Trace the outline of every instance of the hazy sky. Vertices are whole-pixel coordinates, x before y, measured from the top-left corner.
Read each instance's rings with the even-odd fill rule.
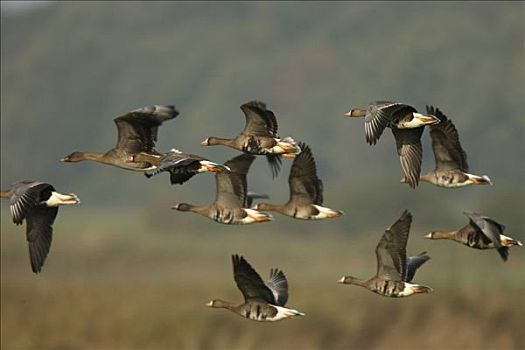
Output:
[[[0,1],[1,11],[8,14],[31,10],[39,7],[49,5],[53,1]]]

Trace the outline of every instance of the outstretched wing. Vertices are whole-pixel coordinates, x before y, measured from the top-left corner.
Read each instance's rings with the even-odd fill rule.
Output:
[[[182,184],[198,173],[197,172],[201,166],[200,161],[206,159],[197,155],[187,154],[176,150],[172,150],[161,157],[160,157],[158,166],[154,170],[145,173],[147,178],[166,171],[170,173],[170,180],[171,184]],[[138,156],[136,159],[140,159]]]
[[[412,220],[412,216],[406,209],[401,216],[391,227],[387,229],[376,247],[377,265],[377,276],[383,279],[404,281],[407,270],[406,246],[408,238],[410,227]]]
[[[274,296],[276,303],[275,305],[280,306],[284,306],[288,299],[288,283],[286,277],[282,271],[277,269],[271,269],[270,274],[270,279],[266,282],[266,286],[271,290]]]
[[[262,300],[271,304],[276,304],[276,300],[271,290],[263,281],[260,276],[242,256],[236,255],[232,255],[233,270],[234,274],[234,279],[238,287],[242,293],[246,301],[253,300]]]
[[[30,208],[26,216],[26,237],[28,242],[30,259],[32,270],[35,273],[39,273],[49,252],[52,240],[52,236],[53,230],[52,226],[57,215],[58,211],[58,207],[52,207],[39,206]]]
[[[149,153],[154,151],[154,147],[157,140],[158,127],[165,121],[175,118],[179,114],[175,107],[170,105],[166,106],[156,106],[147,106],[130,112],[114,119],[118,130],[118,140],[116,148],[124,150],[130,154],[135,154],[141,152]]]
[[[439,109],[432,106],[427,106],[426,109],[428,114],[436,116],[441,121],[438,123],[430,126],[430,134],[432,141],[432,146],[436,165],[436,169],[445,170],[449,170],[458,169],[464,172],[468,172],[467,156],[460,143],[458,133],[454,125]]]
[[[294,199],[298,200],[299,198],[303,201],[308,203],[322,205],[323,197],[323,190],[322,181],[317,176],[315,161],[311,150],[309,146],[301,142],[299,145],[302,151],[295,158],[292,165],[289,177],[290,199]]]
[[[365,136],[367,143],[371,145],[377,143],[385,128],[393,121],[409,113],[417,112],[414,108],[406,104],[386,101],[377,101],[369,104],[365,117]]]
[[[225,163],[224,165],[230,168],[230,172],[215,173],[217,193],[216,198],[216,203],[224,207],[235,208],[245,208],[247,205],[247,184],[246,175],[251,165],[255,158],[255,156],[247,154],[242,154]]]
[[[405,178],[411,187],[414,188],[418,185],[421,170],[422,156],[421,136],[424,130],[424,127],[417,127],[419,128],[405,129],[391,128],[395,138],[397,150],[400,160],[400,162]]]
[[[20,225],[23,221],[29,211],[34,207],[39,205],[42,200],[47,200],[51,194],[55,189],[52,185],[45,183],[28,180],[20,181],[14,184],[11,189],[10,204],[10,209],[13,221],[15,224]]]
[[[507,262],[508,256],[508,247],[502,246],[500,239],[500,234],[502,234],[505,229],[505,226],[488,217],[479,215],[479,214],[472,212],[465,211],[463,212],[470,220],[470,225],[478,227],[482,234],[492,242],[503,260]]]
[[[273,112],[267,109],[265,103],[258,101],[252,101],[242,105],[240,107],[245,115],[246,121],[245,127],[242,133],[246,135],[264,136],[271,137],[277,137],[277,129],[278,127],[276,118]]]
[[[430,259],[430,258],[427,254],[427,252],[422,252],[416,256],[408,257],[407,260],[407,270],[406,275],[404,281],[407,282],[411,282],[414,277],[417,270],[417,269]]]

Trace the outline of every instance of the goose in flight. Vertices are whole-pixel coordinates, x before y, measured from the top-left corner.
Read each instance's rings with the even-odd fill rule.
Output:
[[[255,156],[247,154],[243,154],[226,162],[225,165],[231,171],[215,173],[216,187],[216,199],[211,205],[202,207],[193,205],[186,203],[177,203],[171,208],[180,211],[191,212],[196,213],[223,224],[246,224],[269,221],[273,219],[271,215],[248,208],[248,201],[247,184],[246,175],[255,157]]]
[[[473,212],[465,211],[464,215],[469,219],[469,223],[461,229],[453,231],[433,231],[428,233],[423,237],[434,240],[441,239],[449,239],[465,245],[472,248],[479,249],[496,249],[503,261],[507,261],[509,254],[509,247],[514,245],[523,246],[522,242],[519,241],[505,235],[505,226],[490,218]]]
[[[384,233],[376,248],[377,266],[377,270],[376,275],[368,280],[363,280],[350,276],[344,276],[337,282],[344,284],[352,284],[366,288],[371,291],[383,296],[390,297],[404,297],[421,293],[428,293],[432,291],[431,287],[410,283],[415,275],[417,269],[431,258],[424,252],[412,257],[407,257],[406,252],[406,247],[412,220],[412,216],[409,212],[405,210],[399,219],[390,227]]]
[[[312,152],[309,146],[302,142],[298,144],[302,151],[293,161],[288,180],[290,192],[289,201],[282,205],[271,204],[262,202],[255,205],[252,209],[263,211],[275,211],[288,216],[299,219],[314,220],[339,217],[344,213],[339,210],[334,210],[323,206],[323,182],[317,177],[316,164]]]
[[[391,128],[393,134],[396,142],[396,146],[404,176],[409,185],[414,188],[418,185],[421,168],[422,158],[422,151],[421,138],[425,125],[431,125],[439,123],[439,119],[432,115],[425,115],[418,113],[414,107],[406,104],[395,102],[378,101],[370,103],[367,109],[356,108],[345,114],[345,116],[352,117],[365,117],[365,138],[368,144],[372,145],[376,144],[386,127]]]
[[[26,238],[28,243],[31,268],[34,273],[40,273],[43,266],[51,246],[53,231],[53,224],[57,215],[59,205],[72,205],[80,202],[77,196],[74,193],[64,194],[57,192],[53,186],[47,183],[28,180],[13,183],[8,191],[0,191],[1,198],[5,198],[10,200],[10,210],[13,221],[16,225],[21,225],[26,219]]]
[[[170,172],[170,184],[182,184],[197,174],[205,172],[227,172],[231,170],[226,166],[212,162],[205,158],[197,155],[189,154],[173,149],[162,156],[140,153],[133,158],[137,161],[146,161],[157,166],[152,170],[148,170],[143,174],[148,178],[163,172]]]
[[[430,134],[432,141],[432,147],[435,159],[435,170],[420,176],[421,181],[428,182],[441,187],[450,188],[464,187],[470,185],[493,185],[490,179],[487,175],[480,176],[467,173],[469,169],[467,162],[467,156],[460,143],[458,133],[453,123],[438,109],[431,106],[427,106],[427,113],[434,115],[440,120],[440,123],[430,126]],[[401,181],[405,181],[404,177]]]
[[[271,269],[268,281],[264,282],[260,276],[242,256],[237,255],[233,255],[232,258],[234,277],[237,286],[242,293],[245,299],[244,303],[237,305],[216,298],[205,305],[215,308],[224,308],[233,312],[243,317],[256,321],[262,321],[271,322],[293,317],[298,316],[304,316],[305,314],[296,310],[284,307],[288,299],[288,282],[283,272],[278,269]]]
[[[202,141],[202,145],[207,146],[222,145],[236,149],[248,154],[259,155],[266,155],[268,161],[274,178],[276,177],[280,169],[281,163],[281,156],[292,158],[302,151],[293,138],[290,137],[280,138],[277,133],[278,126],[276,117],[272,111],[268,110],[265,103],[258,101],[251,101],[240,106],[245,116],[246,122],[245,126],[242,132],[234,138],[230,139],[211,136]]]
[[[114,119],[116,125],[118,130],[118,139],[117,146],[106,152],[74,152],[60,159],[61,162],[78,162],[88,160],[119,167],[124,169],[136,171],[151,171],[157,167],[149,161],[143,161],[135,160],[135,156],[141,153],[153,155],[160,157],[161,153],[157,152],[154,148],[157,138],[158,128],[166,121],[175,118],[179,113],[174,106],[156,106],[147,106],[127,113]]]

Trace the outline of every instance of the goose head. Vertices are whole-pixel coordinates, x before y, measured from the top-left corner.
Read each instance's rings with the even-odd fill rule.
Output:
[[[430,231],[432,232],[429,232],[423,236],[424,238],[429,239],[434,239],[435,233],[437,232],[433,231]]]
[[[337,283],[344,284],[354,284],[354,282],[358,280],[358,279],[352,276],[344,276],[338,280],[337,279]]]
[[[344,114],[344,116],[349,117],[365,117],[367,111],[361,108],[355,108],[350,111]]]
[[[176,203],[176,204],[171,207],[171,208],[176,210],[185,212],[187,211],[191,211],[192,207],[190,204],[186,203]]]
[[[231,304],[225,301],[218,299],[214,299],[212,300],[206,304],[205,305],[209,307],[216,308],[230,308],[231,306]]]
[[[82,161],[86,159],[83,152],[74,152],[60,159],[60,162],[78,162]]]

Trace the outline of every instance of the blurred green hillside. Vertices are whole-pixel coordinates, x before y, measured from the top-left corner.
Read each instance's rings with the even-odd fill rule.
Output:
[[[31,275],[22,227],[12,225],[6,201],[2,205],[2,348],[264,348],[266,337],[276,336],[267,346],[282,349],[295,342],[300,348],[441,348],[446,337],[451,348],[524,348],[519,329],[523,323],[525,250],[513,247],[509,262],[504,265],[493,251],[477,252],[450,242],[429,242],[420,237],[425,231],[458,229],[466,223],[462,210],[478,211],[506,224],[508,235],[525,241],[525,6],[523,2],[73,2],[55,2],[27,11],[1,11],[1,187],[25,178],[51,182],[59,191],[77,193],[83,204],[59,210],[52,250],[41,275]],[[343,218],[322,222],[304,222],[275,215],[275,222],[241,227],[220,225],[200,217],[169,210],[174,202],[205,204],[214,200],[215,186],[213,175],[198,175],[183,186],[171,186],[166,173],[149,179],[140,174],[96,163],[59,164],[58,159],[74,151],[106,151],[116,144],[117,132],[112,119],[135,108],[153,104],[175,104],[181,115],[159,128],[158,151],[166,151],[173,147],[223,162],[239,153],[231,149],[199,145],[208,136],[234,137],[245,125],[239,105],[253,99],[264,100],[277,116],[280,136],[292,136],[311,145],[325,189],[325,205],[345,211]],[[428,103],[437,106],[455,122],[473,174],[489,175],[495,185],[448,190],[422,183],[415,191],[400,182],[401,170],[392,133],[387,130],[373,148],[365,143],[363,121],[342,117],[348,109],[383,99],[403,101],[423,110]],[[331,283],[347,272],[366,277],[375,273],[374,247],[382,233],[407,208],[414,214],[409,253],[427,250],[433,258],[416,279],[435,288],[436,294],[410,300],[386,300],[365,291]],[[292,283],[291,306],[308,313],[307,318],[265,327],[201,306],[211,297],[240,300],[231,276],[230,254],[243,253],[265,277],[269,267],[282,266]],[[285,202],[288,196],[287,178],[291,160],[285,160],[280,176],[274,181],[265,159],[256,160],[247,178],[250,190],[269,194],[272,202]],[[435,167],[429,137],[425,132],[423,172]],[[402,323],[391,328],[377,323],[395,312],[402,312]]]
[[[1,174],[3,186],[25,177],[53,182],[58,188],[78,193],[85,206],[139,206],[161,204],[164,209],[175,196],[204,203],[212,199],[213,177],[203,176],[182,187],[169,187],[167,176],[146,180],[143,175],[92,163],[59,165],[58,158],[76,150],[104,151],[114,146],[117,134],[112,118],[147,104],[175,104],[182,114],[160,128],[158,150],[167,150],[174,147],[224,161],[236,154],[232,149],[200,147],[200,142],[209,135],[234,136],[244,125],[239,105],[254,98],[266,101],[278,117],[281,136],[291,135],[312,145],[329,202],[347,211],[360,227],[380,212],[397,213],[400,207],[422,208],[426,220],[455,216],[463,209],[478,210],[512,223],[519,233],[525,229],[520,216],[524,209],[525,120],[524,3],[245,3],[74,3],[54,3],[32,12],[2,16],[1,115]],[[472,188],[449,191],[424,184],[415,191],[398,182],[402,174],[390,131],[372,148],[365,143],[363,121],[343,118],[343,112],[377,99],[401,100],[423,109],[426,103],[438,105],[456,124],[473,173],[488,174],[496,185],[492,188]],[[287,169],[273,182],[263,158],[254,167],[249,179],[252,189],[268,193],[277,201],[285,200]],[[424,171],[434,167],[428,134],[424,134]]]

